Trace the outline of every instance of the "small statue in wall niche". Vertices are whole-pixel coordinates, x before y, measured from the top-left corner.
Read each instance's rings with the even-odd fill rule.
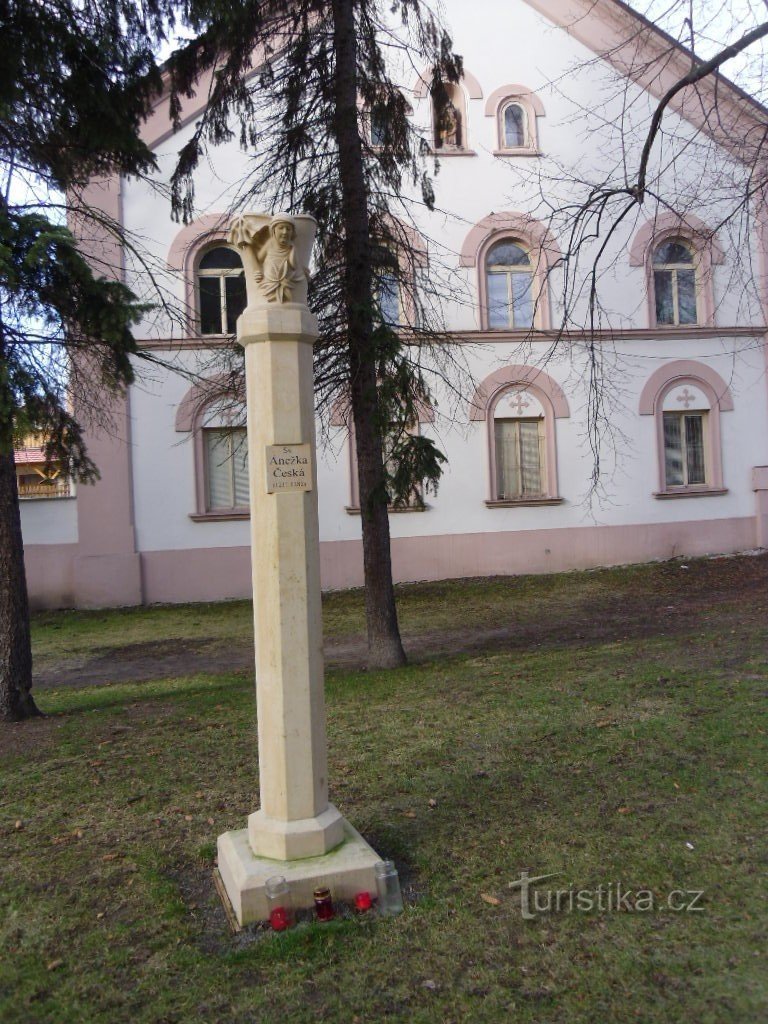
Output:
[[[298,287],[306,285],[309,275],[308,268],[299,265],[295,248],[296,228],[290,215],[278,215],[256,230],[252,219],[246,215],[236,219],[231,226],[229,240],[242,248],[249,247],[253,255],[253,275],[259,295],[267,302],[283,303],[291,302]]]
[[[448,90],[444,85],[440,85],[433,93],[435,112],[435,138],[436,148],[449,149],[462,149],[462,122],[461,113],[453,102]]]

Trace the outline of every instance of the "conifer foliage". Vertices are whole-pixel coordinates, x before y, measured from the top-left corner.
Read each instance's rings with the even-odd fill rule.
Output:
[[[417,69],[429,68],[430,83],[459,80],[462,68],[447,34],[423,0],[195,0],[187,9],[187,23],[197,38],[169,60],[172,112],[178,117],[181,97],[199,88],[207,72],[213,72],[206,111],[180,154],[172,185],[175,211],[182,220],[194,216],[194,173],[208,147],[237,137],[250,159],[250,173],[242,188],[242,206],[312,214],[319,226],[310,303],[320,320],[321,338],[316,361],[316,385],[320,405],[333,399],[346,405],[355,443],[362,524],[369,663],[380,668],[404,663],[392,583],[388,506],[418,501],[425,487],[436,486],[444,458],[433,443],[410,429],[431,394],[423,357],[442,330],[439,311],[408,213],[413,203],[432,207],[435,195],[424,165],[429,146],[412,126],[403,87],[411,87]]]
[[[154,166],[152,154],[139,139],[139,126],[160,83],[151,41],[162,36],[169,12],[154,0],[138,3],[109,0],[0,0],[0,36],[3,46],[0,79],[0,720],[19,720],[39,713],[30,692],[32,680],[28,605],[13,446],[18,433],[30,425],[45,436],[48,459],[62,461],[79,480],[93,479],[98,473],[87,452],[82,424],[72,412],[78,361],[87,363],[92,398],[124,388],[133,378],[130,356],[136,350],[131,328],[142,310],[121,281],[100,276],[82,255],[66,225],[68,215],[87,221],[90,215],[81,198],[88,179],[117,171],[141,173]],[[117,229],[99,214],[99,229]]]

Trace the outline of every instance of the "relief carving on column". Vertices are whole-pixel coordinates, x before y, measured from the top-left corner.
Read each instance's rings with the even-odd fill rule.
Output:
[[[236,216],[231,223],[227,240],[241,251],[246,275],[246,285],[249,308],[266,304],[306,304],[310,256],[317,224],[312,217],[301,215],[250,213]]]

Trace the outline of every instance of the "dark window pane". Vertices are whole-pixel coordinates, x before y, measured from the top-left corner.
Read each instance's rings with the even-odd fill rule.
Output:
[[[677,270],[677,275],[679,318],[679,324],[697,324],[696,288],[695,283],[695,274],[693,270]]]
[[[657,324],[674,324],[674,311],[672,277],[672,271],[662,271],[656,270],[654,274],[654,286]]]
[[[238,253],[234,250],[230,248],[221,246],[210,250],[204,254],[200,261],[199,266],[199,270],[224,269],[238,269],[242,268],[242,262]]]
[[[220,277],[200,277],[199,281],[200,313],[200,328],[202,334],[217,334],[222,333],[221,314]]]
[[[688,415],[684,417],[685,421],[686,454],[687,470],[687,484],[705,484],[704,446],[703,429],[703,417],[699,415]]]
[[[680,486],[684,484],[682,452],[681,417],[675,414],[665,413],[663,418],[664,436],[665,476],[666,486]]]
[[[511,104],[504,110],[504,136],[505,146],[510,148],[525,146],[525,141],[524,114],[522,109],[515,104]]]
[[[397,278],[391,274],[382,274],[379,280],[379,302],[381,314],[385,323],[391,325],[398,325],[400,321],[399,287]]]
[[[522,266],[530,266],[530,260],[528,254],[518,245],[509,241],[502,241],[493,246],[490,250],[486,260],[487,266],[491,267]]]
[[[660,244],[655,251],[653,261],[655,265],[664,264],[691,264],[693,260],[692,254],[689,248],[682,242],[676,240],[672,240]]]
[[[236,333],[236,320],[245,308],[247,301],[245,279],[244,274],[239,274],[235,276],[229,276],[225,278],[227,325],[227,332],[231,334]]]
[[[387,142],[387,125],[384,111],[381,106],[374,106],[371,111],[370,123],[371,139],[372,146],[383,148]]]

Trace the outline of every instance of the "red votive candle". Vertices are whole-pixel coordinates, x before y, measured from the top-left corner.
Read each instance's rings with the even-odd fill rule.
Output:
[[[289,913],[285,907],[275,907],[270,912],[270,923],[273,930],[280,931],[287,929],[290,923]]]
[[[316,913],[318,921],[324,922],[331,920],[335,917],[335,912],[330,891],[327,887],[319,887],[314,890],[314,900]]]
[[[356,894],[354,898],[355,909],[360,912],[364,912],[370,910],[372,906],[372,898],[370,892],[366,891],[363,891]]]
[[[287,929],[293,924],[293,909],[290,891],[286,879],[282,876],[275,876],[265,881],[265,893],[267,901],[269,920],[273,930],[280,931]]]

